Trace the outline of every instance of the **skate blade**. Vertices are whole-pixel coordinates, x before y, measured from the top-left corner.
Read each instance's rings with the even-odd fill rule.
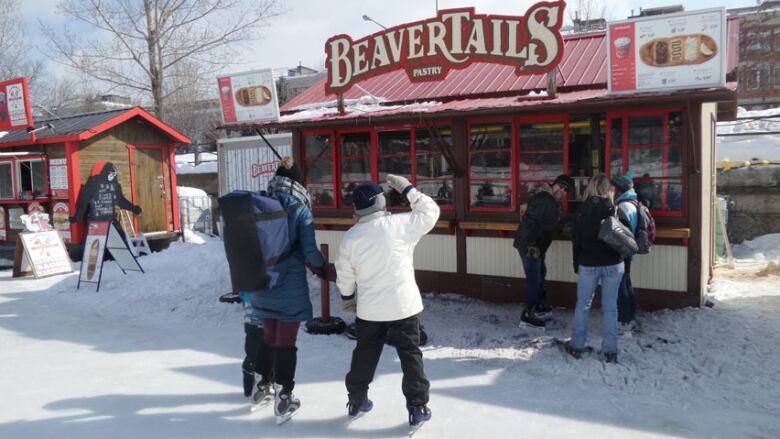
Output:
[[[263,408],[267,407],[273,401],[273,397],[267,397],[256,403],[253,403],[250,407],[250,413],[252,413]]]
[[[427,421],[423,421],[415,425],[410,427],[408,435],[408,437],[412,437]]]
[[[285,423],[298,413],[300,411],[300,407],[294,411],[288,413],[284,415],[277,415],[276,418],[276,423],[277,425],[281,425]]]

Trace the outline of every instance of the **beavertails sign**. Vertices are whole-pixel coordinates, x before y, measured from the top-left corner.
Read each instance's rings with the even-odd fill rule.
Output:
[[[354,83],[392,70],[405,69],[411,82],[443,80],[450,69],[462,69],[474,62],[495,63],[514,66],[516,75],[543,74],[555,68],[563,56],[563,39],[560,32],[564,16],[565,1],[537,3],[529,8],[524,16],[485,15],[476,13],[474,8],[440,10],[435,18],[396,26],[354,41],[347,35],[337,35],[330,38],[325,44],[327,73],[326,93],[343,93]]]

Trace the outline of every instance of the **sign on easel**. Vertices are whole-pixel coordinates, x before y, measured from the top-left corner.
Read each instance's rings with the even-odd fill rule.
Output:
[[[25,272],[25,262],[29,263],[35,278],[39,278],[59,274],[69,273],[73,271],[70,259],[61,236],[55,231],[43,231],[45,232],[27,233],[22,233],[18,236],[23,247],[23,252],[20,271]]]
[[[97,285],[96,291],[99,291],[103,267],[103,259],[105,251],[109,252],[124,274],[128,271],[136,271],[145,272],[142,268],[126,242],[121,236],[113,223],[109,221],[90,221],[87,226],[87,236],[85,241],[77,290],[82,283],[92,283]]]

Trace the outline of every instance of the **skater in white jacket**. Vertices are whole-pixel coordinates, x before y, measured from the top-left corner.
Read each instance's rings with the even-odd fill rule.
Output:
[[[381,187],[371,182],[359,185],[353,192],[353,206],[359,222],[348,230],[343,237],[335,263],[337,282],[342,298],[342,308],[349,312],[356,312],[356,327],[357,345],[353,352],[350,372],[346,375],[346,386],[349,394],[348,415],[355,418],[372,409],[373,403],[368,398],[368,388],[373,378],[385,341],[389,340],[396,348],[403,372],[402,390],[406,398],[410,424],[413,428],[430,419],[431,412],[427,405],[429,397],[429,383],[424,373],[422,353],[418,347],[420,332],[420,314],[424,308],[414,276],[413,255],[415,246],[423,236],[432,230],[439,217],[440,209],[433,199],[414,188],[406,178],[387,174],[387,184],[409,200],[412,209],[410,213],[390,214],[385,207],[386,201]]]

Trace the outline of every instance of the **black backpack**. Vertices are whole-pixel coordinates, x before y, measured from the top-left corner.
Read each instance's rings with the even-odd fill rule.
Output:
[[[654,220],[649,210],[644,204],[634,200],[624,200],[617,204],[629,203],[636,207],[637,213],[637,227],[634,234],[638,249],[637,254],[649,254],[656,237],[656,228]],[[620,209],[617,209],[621,218],[627,223],[629,222]]]

